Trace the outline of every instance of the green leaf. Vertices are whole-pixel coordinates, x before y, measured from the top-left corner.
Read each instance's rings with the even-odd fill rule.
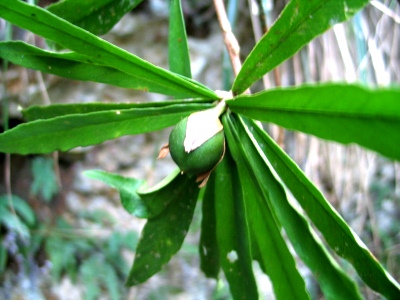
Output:
[[[0,17],[16,25],[29,30],[36,34],[40,35],[57,43],[67,48],[87,56],[87,62],[95,64],[114,68],[126,73],[135,78],[135,89],[175,96],[176,97],[198,97],[216,99],[217,97],[214,92],[198,83],[153,65],[126,51],[52,14],[46,10],[39,7],[30,5],[18,0],[10,0],[6,3],[0,2]],[[68,67],[64,72],[68,76]]]
[[[324,32],[335,24],[344,21],[348,19],[369,2],[368,0],[349,0],[345,1],[329,0],[311,0],[307,1],[299,0],[291,0],[281,14],[279,18],[273,25],[268,32],[256,45],[245,61],[241,70],[235,80],[232,88],[233,94],[241,94],[265,74],[292,56],[305,45],[317,36]]]
[[[58,117],[63,115],[80,114],[84,114],[93,112],[122,110],[129,109],[153,108],[169,106],[173,104],[188,104],[203,103],[204,108],[211,108],[214,106],[205,102],[209,102],[209,100],[199,99],[191,99],[189,100],[184,99],[180,100],[173,100],[154,102],[132,103],[104,103],[98,102],[66,104],[55,104],[44,106],[31,106],[26,109],[22,110],[23,115],[25,120],[32,121],[39,119],[48,119]]]
[[[266,178],[260,171],[268,171],[264,162],[256,165],[254,160],[258,158],[258,153],[254,153],[252,144],[240,128],[240,123],[231,115],[226,114],[223,118],[224,126],[229,148],[232,150],[232,154],[239,170],[240,181],[246,205],[246,212],[252,235],[252,247],[253,257],[259,261],[261,267],[269,276],[273,285],[275,295],[277,299],[309,299],[304,280],[297,270],[295,261],[288,248],[280,232],[281,226],[275,215],[274,207],[271,202],[282,200],[275,198],[277,193],[283,192],[282,187],[274,185],[274,182],[262,181]],[[263,189],[260,188],[259,184],[263,185]]]
[[[0,152],[25,154],[30,153],[46,153],[58,150],[65,151],[78,146],[86,146],[96,144],[125,135],[137,134],[159,130],[175,124],[191,113],[209,106],[202,104],[186,104],[184,105],[174,105],[163,107],[137,109],[135,108],[123,110],[102,111],[84,114],[79,114],[67,115],[50,119],[32,121],[32,122],[20,125],[12,129],[0,134]]]
[[[133,178],[124,177],[120,175],[106,172],[99,170],[89,170],[82,173],[86,176],[90,178],[99,180],[116,189],[119,191],[121,201],[122,205],[127,212],[140,218],[147,218],[149,215],[148,207],[146,205],[139,196],[137,192],[140,186],[144,184],[144,180],[140,180]]]
[[[261,150],[258,145],[263,143],[263,139],[257,139],[258,136],[252,134],[256,125],[250,120],[243,122],[243,119],[238,119],[239,123],[236,127],[241,141],[243,145],[243,157],[247,156],[247,162],[253,173],[254,180],[249,182],[249,186],[253,182],[258,182],[258,192],[255,188],[256,195],[262,194],[275,213],[280,223],[284,228],[286,233],[298,255],[310,269],[319,283],[326,299],[362,299],[356,285],[345,273],[338,265],[322,243],[304,216],[289,203],[283,188],[270,170],[273,169]],[[252,173],[244,177],[251,178]]]
[[[15,232],[19,235],[24,239],[26,239],[30,237],[30,233],[29,229],[26,224],[22,222],[20,218],[16,215],[12,213],[7,209],[3,207],[0,207],[0,213],[1,219],[0,224],[4,225],[5,228],[9,231]]]
[[[89,81],[103,83],[125,88],[130,88],[134,89],[138,87],[138,74],[130,74],[112,67],[93,63],[88,57],[75,52],[61,53],[46,51],[23,42],[15,41],[6,42],[0,43],[0,57],[23,67],[33,69],[71,79],[83,81]]]
[[[400,299],[400,286],[382,266],[359,238],[352,230],[296,164],[260,127],[252,125],[249,130],[258,142],[258,145],[280,178],[288,188],[314,224],[323,235],[326,241],[333,250],[339,255],[351,263],[357,271],[359,275],[368,286],[389,299]]]
[[[185,26],[181,4],[181,0],[172,0],[170,6],[169,29],[169,63],[170,71],[174,72],[187,77],[191,79],[190,59]]]
[[[58,193],[59,187],[56,176],[54,168],[54,161],[52,157],[35,157],[32,161],[32,169],[33,181],[31,185],[30,192],[34,195],[42,197],[45,202],[50,202],[54,196]]]
[[[82,28],[96,35],[101,35],[107,33],[125,14],[129,12],[144,0],[141,0],[93,0],[88,0],[84,1],[78,0],[63,0],[65,1],[60,1],[45,8],[52,13],[68,21],[73,24]]]
[[[117,174],[109,173],[104,171],[96,170],[85,171],[84,174],[89,177],[95,179],[100,180],[119,191],[122,205],[126,211],[140,218],[154,218],[163,212],[173,199],[170,195],[174,194],[174,198],[180,195],[184,196],[186,192],[184,184],[186,180],[184,176],[179,176],[181,170],[177,169],[156,185],[154,187],[148,188],[144,181],[132,178],[124,177]]]
[[[296,130],[315,135],[315,136],[345,144],[355,143],[378,152],[388,157],[400,160],[400,136],[399,132],[400,124],[400,89],[382,89],[370,90],[358,86],[339,84],[328,84],[319,86],[305,86],[293,88],[271,90],[248,96],[239,96],[235,100],[227,102],[231,110],[261,121],[271,122],[292,130]]]
[[[197,198],[199,191],[194,177],[190,178],[185,175],[177,175],[182,178],[181,188],[181,192],[177,194],[173,193],[170,194],[171,201],[162,214],[148,220],[142,232],[140,241],[136,250],[135,260],[127,281],[128,286],[136,285],[145,281],[159,271],[181,247],[184,239],[187,233],[192,219]]]
[[[202,203],[202,213],[201,230],[199,247],[200,259],[200,267],[201,269],[207,277],[217,279],[220,268],[218,245],[216,233],[216,222],[215,199],[215,173],[212,173],[207,183]]]
[[[16,213],[18,214],[18,216],[22,218],[24,222],[25,223],[29,226],[33,226],[34,225],[36,221],[36,217],[35,213],[30,205],[23,199],[15,195],[12,195],[11,198],[12,204]],[[8,197],[7,195],[3,195],[1,196],[0,197],[0,207],[4,208],[7,213],[11,213],[8,206],[9,206],[9,202]]]
[[[242,193],[242,188],[239,179],[239,172],[232,158],[228,148],[222,161],[215,170],[215,199],[216,229],[220,260],[221,266],[229,283],[230,290],[234,299],[258,299],[258,294],[257,287],[252,268],[252,261],[250,245],[249,228],[248,221],[246,218],[246,208]]]

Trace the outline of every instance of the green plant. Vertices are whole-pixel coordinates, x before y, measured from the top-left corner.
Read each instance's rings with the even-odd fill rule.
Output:
[[[101,9],[112,3],[120,16],[141,1],[95,1],[96,8],[74,16],[81,3],[74,0],[60,1],[57,12],[51,7],[47,10],[15,0],[0,3],[0,16],[10,22],[52,41],[57,47],[72,50],[65,53],[46,51],[22,42],[4,42],[0,44],[0,57],[22,66],[78,80],[88,80],[173,96],[174,100],[152,103],[51,105],[44,107],[29,107],[22,112],[28,122],[0,135],[0,151],[8,153],[44,153],[95,144],[124,135],[150,132],[171,126],[193,113],[220,105],[225,109],[221,117],[226,140],[226,151],[223,159],[211,174],[204,191],[200,192],[196,178],[189,177],[177,170],[156,186],[146,190],[143,181],[101,171],[89,171],[86,175],[103,181],[119,190],[123,207],[134,216],[148,219],[136,251],[136,257],[128,278],[128,285],[139,284],[158,272],[180,248],[190,224],[197,200],[201,197],[203,218],[200,245],[201,268],[207,277],[217,278],[222,268],[229,283],[234,299],[258,299],[258,294],[251,261],[256,260],[271,280],[277,299],[309,299],[308,293],[282,233],[282,229],[298,255],[313,273],[327,299],[361,299],[358,287],[335,260],[332,251],[351,263],[363,281],[372,289],[390,299],[400,299],[400,285],[390,276],[314,185],[291,159],[270,137],[255,120],[274,123],[281,126],[345,144],[356,143],[395,160],[399,160],[400,129],[399,88],[370,89],[356,85],[330,83],[266,90],[253,95],[246,94],[247,89],[264,75],[293,55],[306,44],[335,24],[346,20],[367,4],[367,0],[335,1],[290,1],[270,30],[256,45],[235,77],[229,96],[222,96],[190,78],[190,63],[180,1],[171,1],[169,50],[170,54],[170,71],[159,68],[95,36],[103,32],[95,31],[109,23],[102,16]],[[228,45],[235,66],[237,53],[233,43]],[[228,41],[231,33],[228,27],[223,27]],[[313,226],[322,234],[324,241],[319,238]],[[302,210],[289,198],[292,194]]]
[[[96,237],[90,234],[83,234],[75,232],[75,228],[65,220],[60,218],[57,223],[54,229],[44,228],[39,233],[50,236],[43,239],[44,248],[52,264],[52,276],[53,280],[58,281],[63,274],[67,274],[70,279],[74,282],[78,281],[83,284],[85,294],[84,299],[96,299],[105,292],[109,295],[110,299],[120,299],[123,292],[120,282],[123,277],[127,276],[129,270],[124,259],[121,254],[121,249],[128,249],[133,251],[136,244],[137,238],[136,234],[133,232],[122,233],[118,231],[113,232],[110,236]],[[96,216],[100,212],[91,212],[82,217],[88,220],[93,219],[93,222],[101,224],[106,212],[101,212],[101,221]]]

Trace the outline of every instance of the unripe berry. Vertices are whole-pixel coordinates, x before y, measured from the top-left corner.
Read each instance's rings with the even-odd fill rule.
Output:
[[[225,141],[224,135],[221,124],[221,130],[217,132],[195,149],[185,149],[185,141],[187,134],[187,130],[188,116],[179,122],[169,135],[169,150],[172,157],[175,162],[183,172],[189,175],[197,175],[206,173],[212,170],[218,163],[221,159],[224,153]]]

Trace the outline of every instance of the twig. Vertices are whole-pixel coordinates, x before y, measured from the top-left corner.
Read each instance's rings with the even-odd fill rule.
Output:
[[[49,95],[47,91],[47,88],[45,83],[41,72],[40,71],[36,71],[35,73],[36,79],[38,83],[40,91],[42,95],[44,104],[46,105],[50,105],[51,101]],[[61,190],[62,184],[59,163],[59,155],[58,151],[56,151],[52,153],[53,161],[55,162],[53,163],[54,167],[54,172],[58,186]],[[36,45],[36,39],[34,35],[32,36],[33,40]]]
[[[239,73],[242,65],[240,59],[240,48],[237,40],[235,36],[232,31],[230,23],[227,16],[225,6],[223,0],[214,0],[214,4],[218,19],[224,36],[224,40],[232,65],[235,76]]]
[[[5,159],[4,172],[6,193],[11,213],[17,215],[13,204],[12,196],[11,177],[11,155],[8,153],[5,154]],[[4,86],[3,109],[3,115],[4,131],[7,131],[9,128],[9,107],[7,87],[7,78],[6,74],[8,70],[8,61],[3,59],[2,70],[2,74]],[[12,28],[10,23],[6,22],[6,36],[5,40],[11,40],[12,34]]]

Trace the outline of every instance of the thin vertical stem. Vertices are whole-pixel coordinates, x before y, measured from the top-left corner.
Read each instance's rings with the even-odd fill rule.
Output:
[[[3,59],[2,70],[2,75],[4,87],[3,108],[3,126],[5,132],[9,129],[9,105],[7,87],[7,75],[6,75],[8,68],[8,61]],[[6,152],[5,157],[4,174],[5,182],[4,182],[6,190],[7,197],[10,209],[13,214],[16,214],[12,200],[11,174],[11,155]],[[12,36],[12,27],[10,23],[6,21],[5,26],[5,30],[6,34],[5,39],[6,41],[11,40]]]
[[[240,48],[237,40],[232,31],[232,29],[226,13],[224,2],[221,0],[214,0],[214,4],[219,22],[224,36],[224,40],[232,65],[235,76],[239,73],[242,65],[240,59]]]

